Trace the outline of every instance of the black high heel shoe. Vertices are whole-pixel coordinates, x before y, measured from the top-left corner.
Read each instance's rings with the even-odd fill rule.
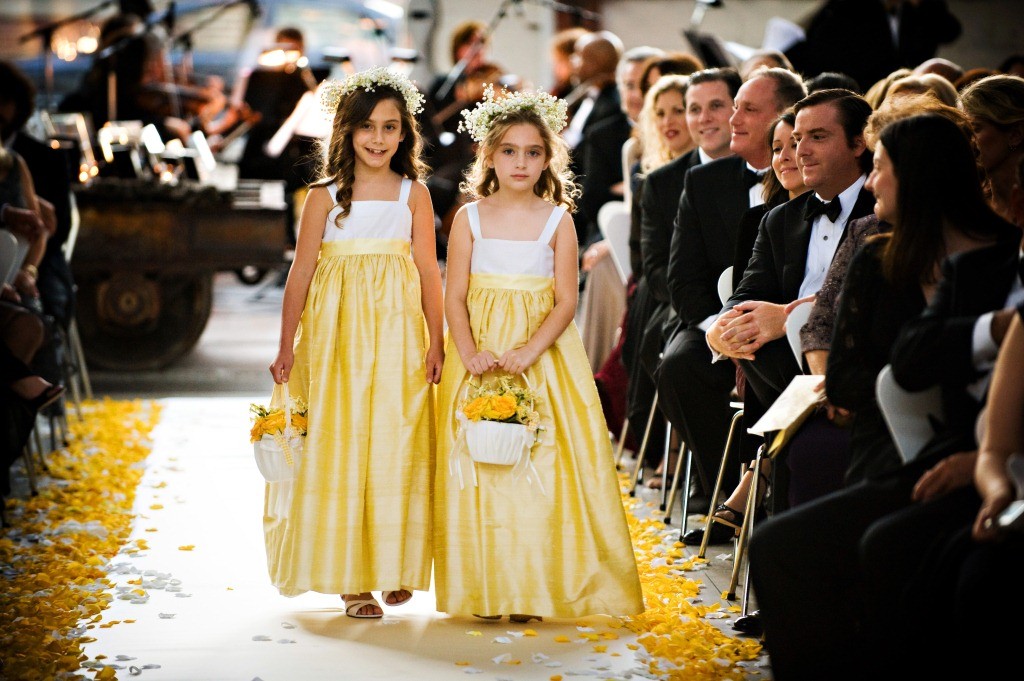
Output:
[[[23,400],[26,406],[35,413],[37,413],[46,407],[52,404],[62,397],[66,390],[63,385],[51,385],[34,398]]]

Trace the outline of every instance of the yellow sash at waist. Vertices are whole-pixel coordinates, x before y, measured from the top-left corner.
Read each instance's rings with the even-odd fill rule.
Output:
[[[472,273],[470,277],[469,288],[487,288],[514,289],[537,293],[544,293],[553,289],[554,278],[537,275],[514,274]]]
[[[409,256],[411,251],[411,244],[408,240],[397,239],[358,238],[356,239],[347,239],[323,242],[320,249],[321,257],[353,255],[383,254],[402,255]]]

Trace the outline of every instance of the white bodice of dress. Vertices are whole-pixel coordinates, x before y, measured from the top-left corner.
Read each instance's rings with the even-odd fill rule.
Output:
[[[408,200],[413,180],[403,177],[399,196],[396,201],[371,200],[353,201],[348,215],[340,228],[336,226],[334,221],[341,209],[336,204],[328,213],[323,236],[323,242],[356,239],[394,239],[411,240],[412,214],[408,206]],[[337,185],[332,184],[327,187],[333,202],[337,202]]]
[[[538,239],[526,241],[488,238],[482,236],[477,202],[467,205],[467,215],[474,240],[471,261],[471,273],[517,275],[533,275],[547,277],[554,277],[554,253],[550,242],[565,211],[563,206],[554,207],[541,234]]]

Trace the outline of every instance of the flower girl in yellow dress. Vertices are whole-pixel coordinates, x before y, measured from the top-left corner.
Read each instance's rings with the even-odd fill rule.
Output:
[[[431,561],[431,476],[434,462],[433,385],[439,380],[443,359],[443,314],[441,278],[436,257],[433,209],[426,187],[418,180],[426,170],[420,160],[421,142],[414,116],[423,98],[409,80],[382,67],[351,76],[327,90],[323,104],[335,113],[320,180],[311,187],[303,206],[295,255],[284,292],[279,353],[269,368],[276,383],[289,382],[290,392],[308,403],[308,437],[296,480],[268,484],[263,518],[270,579],[283,595],[293,596],[308,591],[342,595],[349,617],[380,618],[383,610],[370,591],[380,588],[383,603],[397,606],[410,600],[413,590],[429,590]]]
[[[439,611],[496,619],[505,613],[519,623],[542,617],[568,618],[596,614],[628,615],[643,612],[643,600],[605,420],[580,335],[573,321],[578,299],[577,238],[570,214],[576,189],[570,177],[566,144],[557,134],[565,125],[565,103],[541,92],[496,93],[489,87],[483,102],[465,114],[465,127],[478,144],[477,158],[462,189],[479,200],[462,207],[453,221],[448,250],[445,309],[449,330],[447,357],[438,389],[438,463],[435,479],[435,587]],[[457,414],[465,400],[467,381],[521,375],[537,400],[541,429],[527,468],[473,462],[466,451],[465,413]]]

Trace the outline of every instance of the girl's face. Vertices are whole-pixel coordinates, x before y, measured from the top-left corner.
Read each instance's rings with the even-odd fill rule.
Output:
[[[873,168],[867,180],[865,187],[874,194],[876,200],[874,211],[879,220],[894,224],[897,217],[897,197],[898,183],[891,159],[883,145],[878,143],[875,150]]]
[[[978,163],[987,171],[991,171],[1003,164],[1011,155],[1010,149],[1011,143],[1008,133],[985,119],[977,116],[972,116],[971,121],[975,136],[975,142],[978,154]]]
[[[404,137],[402,130],[401,114],[397,105],[392,99],[385,99],[377,103],[368,119],[358,124],[352,133],[352,142],[356,158],[357,168],[361,165],[370,169],[387,168]]]
[[[543,140],[540,133],[534,125],[527,123],[520,123],[510,127],[504,134],[491,156],[487,165],[495,170],[500,189],[516,191],[532,191],[548,163]]]
[[[775,174],[782,186],[789,191],[791,196],[801,192],[805,189],[802,176],[798,167],[796,159],[796,143],[792,135],[793,127],[785,122],[781,122],[776,125],[773,135],[772,144],[772,167]]]
[[[658,96],[654,103],[653,111],[658,133],[674,158],[686,151],[691,144],[691,139],[686,121],[686,112],[682,94],[675,90],[667,90]]]

